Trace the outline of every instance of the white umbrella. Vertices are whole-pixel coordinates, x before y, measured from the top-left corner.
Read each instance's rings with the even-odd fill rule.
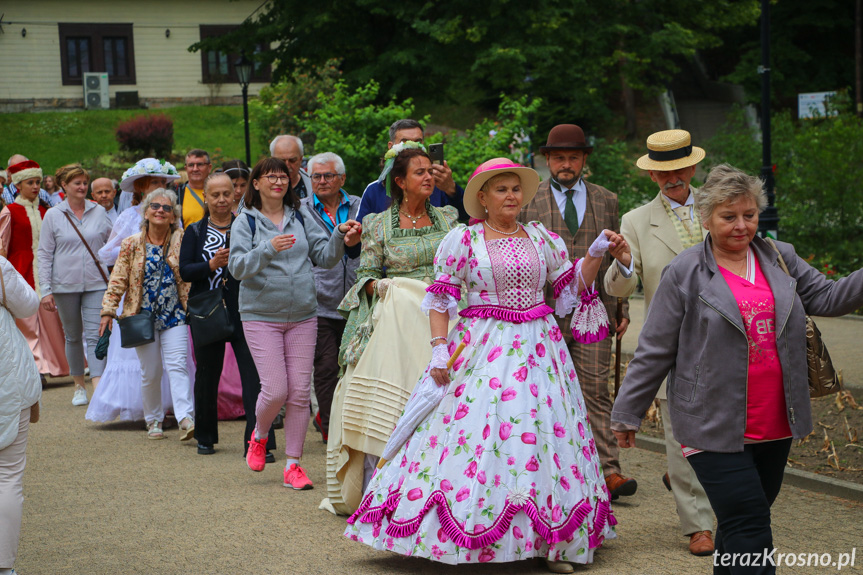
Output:
[[[427,376],[418,383],[409,399],[399,420],[384,449],[377,467],[380,468],[397,453],[419,425],[435,408],[447,393],[449,385],[438,385],[431,376]],[[465,343],[462,341],[447,362],[447,369],[451,369],[465,347]]]

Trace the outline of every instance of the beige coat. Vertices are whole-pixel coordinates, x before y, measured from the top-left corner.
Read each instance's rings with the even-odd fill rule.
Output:
[[[621,221],[621,232],[631,249],[634,273],[628,278],[623,275],[618,264],[612,264],[604,275],[603,284],[606,292],[612,296],[629,297],[635,290],[640,276],[644,287],[645,316],[658,286],[663,269],[684,249],[677,232],[664,207],[660,192],[652,201],[625,214]],[[664,382],[657,396],[664,400],[667,396]],[[702,227],[702,237],[706,237],[708,231]],[[692,193],[698,192],[693,188]]]
[[[124,294],[126,295],[121,319],[140,312],[143,297],[144,265],[146,254],[145,231],[123,239],[120,253],[109,279],[109,283],[103,298],[101,315],[116,317],[116,311]],[[179,268],[179,255],[183,234],[183,230],[173,230],[171,236],[166,259],[172,271],[176,282],[179,301],[185,311],[187,302],[190,284],[181,280]]]

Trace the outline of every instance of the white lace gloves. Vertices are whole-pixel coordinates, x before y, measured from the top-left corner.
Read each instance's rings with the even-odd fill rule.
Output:
[[[606,233],[609,230],[603,230],[591,245],[588,250],[589,255],[596,257],[600,257],[607,252],[612,242],[607,238]]]
[[[433,369],[437,368],[442,369],[447,369],[447,363],[450,358],[446,343],[440,343],[433,348],[432,358],[429,364],[429,368]]]
[[[375,282],[375,288],[377,292],[380,299],[384,299],[385,296],[389,288],[393,283],[393,279],[389,278],[384,278]]]

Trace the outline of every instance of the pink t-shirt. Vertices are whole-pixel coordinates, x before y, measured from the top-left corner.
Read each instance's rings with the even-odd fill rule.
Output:
[[[750,249],[747,259],[747,277],[743,278],[720,266],[720,270],[736,299],[746,331],[749,347],[748,362],[746,427],[743,440],[750,442],[770,441],[790,437],[791,431],[788,423],[781,364],[778,357],[775,334],[776,324],[773,293],[756,258]]]

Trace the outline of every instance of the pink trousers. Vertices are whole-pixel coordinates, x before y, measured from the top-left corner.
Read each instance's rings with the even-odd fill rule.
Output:
[[[259,438],[264,438],[282,406],[286,406],[284,422],[286,456],[298,459],[302,456],[304,441],[310,417],[311,376],[313,367],[317,330],[317,318],[312,318],[301,322],[289,323],[254,321],[243,322],[244,333],[261,381],[261,389],[256,406],[257,427],[255,435]]]

